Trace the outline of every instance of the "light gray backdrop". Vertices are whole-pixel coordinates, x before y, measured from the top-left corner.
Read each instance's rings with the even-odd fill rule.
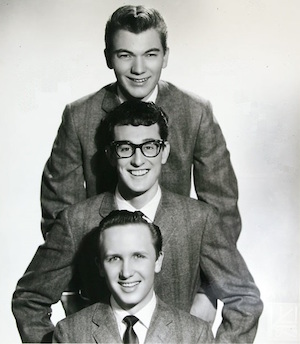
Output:
[[[299,338],[299,107],[300,74],[299,21],[300,3],[296,0],[226,0],[144,0],[144,4],[158,9],[165,18],[169,28],[170,60],[161,77],[212,101],[215,114],[225,135],[239,183],[240,197],[239,204],[243,222],[243,229],[238,245],[261,291],[265,306],[258,333],[256,343],[296,343]],[[39,195],[41,173],[56,134],[65,104],[91,92],[114,80],[113,72],[106,68],[103,52],[104,46],[103,37],[105,22],[115,9],[124,4],[139,4],[139,1],[55,0],[0,0],[0,138],[1,142],[0,171],[0,240],[1,290],[0,294],[1,318],[0,342],[19,342],[19,337],[10,308],[11,296],[18,279],[24,272],[37,247],[41,243]],[[63,315],[57,305],[53,313],[55,322]]]

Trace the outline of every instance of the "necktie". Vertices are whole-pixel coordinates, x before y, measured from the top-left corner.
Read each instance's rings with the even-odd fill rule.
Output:
[[[139,321],[140,320],[136,317],[131,315],[129,316],[124,317],[123,321],[127,324],[127,328],[124,334],[123,340],[124,344],[137,344],[139,343],[138,338],[134,330],[133,331],[133,327],[137,321]]]

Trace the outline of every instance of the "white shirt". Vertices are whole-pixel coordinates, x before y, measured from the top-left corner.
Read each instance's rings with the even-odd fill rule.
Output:
[[[153,222],[155,217],[156,213],[161,197],[161,189],[159,185],[156,193],[152,199],[143,207],[141,209],[137,209],[134,207],[127,201],[122,197],[117,186],[115,193],[115,200],[118,210],[127,210],[133,212],[138,210],[142,212],[150,221],[147,222]]]
[[[157,84],[151,94],[147,97],[143,99],[142,100],[142,101],[147,102],[151,102],[155,103],[158,93],[158,87]],[[121,91],[119,87],[117,87],[117,94],[121,103],[125,102],[127,100],[126,98]]]
[[[157,303],[155,294],[153,291],[153,295],[150,301],[140,310],[134,314],[127,313],[129,312],[120,307],[112,296],[110,300],[112,309],[117,321],[119,332],[122,340],[127,326],[123,321],[124,317],[129,316],[127,315],[132,315],[136,316],[139,320],[133,327],[134,330],[138,338],[140,344],[144,344],[148,329],[150,325],[151,319]]]

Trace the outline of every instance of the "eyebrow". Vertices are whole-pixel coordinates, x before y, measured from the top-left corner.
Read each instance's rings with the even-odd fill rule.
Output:
[[[135,55],[132,51],[125,49],[121,49],[123,48],[115,50],[114,49],[113,53],[120,53],[125,52],[130,54]],[[146,54],[150,52],[159,52],[162,50],[158,48],[153,48],[149,49],[142,54]]]

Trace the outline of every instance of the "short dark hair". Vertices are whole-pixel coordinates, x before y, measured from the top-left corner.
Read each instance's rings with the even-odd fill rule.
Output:
[[[106,217],[100,222],[99,226],[96,230],[96,239],[98,244],[97,247],[97,253],[99,260],[101,257],[101,250],[100,246],[101,240],[101,235],[105,230],[117,225],[140,224],[144,224],[148,227],[151,234],[152,240],[153,245],[156,253],[156,258],[158,258],[159,254],[162,250],[162,235],[160,230],[158,226],[153,223],[147,221],[146,216],[140,211],[131,212],[126,210],[114,210]]]
[[[131,32],[137,34],[152,28],[156,30],[159,34],[164,53],[166,53],[167,47],[167,27],[165,22],[163,18],[157,10],[140,6],[125,5],[117,9],[112,15],[107,22],[105,32],[105,43],[107,52],[111,52],[113,43],[113,38],[115,33],[119,30],[123,29]]]
[[[114,139],[114,128],[119,125],[130,125],[137,126],[141,125],[148,126],[155,124],[158,124],[159,130],[160,135],[162,140],[166,141],[168,137],[168,118],[161,108],[157,106],[151,102],[146,102],[135,100],[131,100],[123,103],[117,107],[107,115],[103,121],[102,125],[104,126],[106,133],[106,146],[110,144]]]

